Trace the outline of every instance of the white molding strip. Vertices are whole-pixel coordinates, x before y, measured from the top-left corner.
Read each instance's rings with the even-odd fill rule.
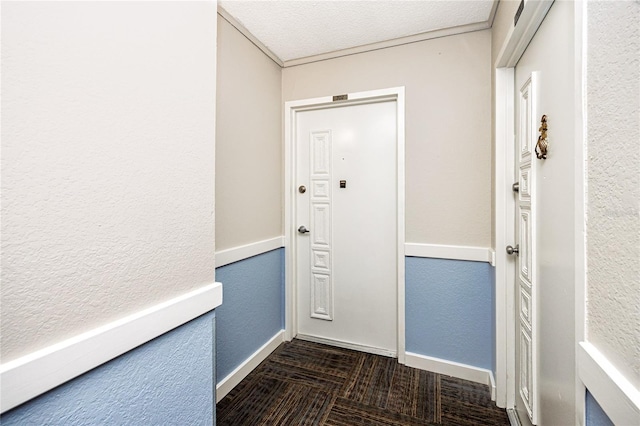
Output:
[[[241,24],[221,6],[218,6],[217,13],[231,25],[234,27],[267,56],[282,68],[284,64],[282,60],[270,50],[257,38],[247,29]]]
[[[280,236],[270,239],[261,241],[216,252],[215,255],[215,268],[220,267],[258,255],[283,247],[284,247],[284,236]]]
[[[489,386],[491,394],[492,401],[496,400],[496,387],[492,371],[464,364],[409,352],[406,352],[406,364],[407,366],[450,376],[482,384]]]
[[[394,358],[396,358],[398,353],[396,351],[353,343],[337,340],[302,334],[297,334],[296,339],[332,346],[378,355]]]
[[[277,333],[267,342],[228,375],[217,384],[216,389],[216,403],[221,400],[236,386],[277,348],[284,340],[284,330],[282,330]]]
[[[448,259],[472,261],[487,262],[493,264],[494,255],[492,249],[482,247],[460,246],[428,244],[412,243],[405,243],[405,256],[432,258]]]
[[[503,67],[514,67],[517,63],[540,26],[550,8],[555,0],[538,0],[536,1],[527,1],[519,19],[519,25],[513,26],[507,35],[499,53],[495,65],[496,68]]]
[[[574,2],[574,137],[575,143],[574,160],[574,227],[575,269],[574,280],[575,302],[575,343],[576,359],[579,359],[580,342],[585,340],[587,332],[586,314],[586,302],[587,298],[586,289],[587,278],[586,263],[587,253],[586,226],[587,198],[586,185],[587,181],[586,166],[588,139],[588,133],[586,107],[587,96],[586,81],[587,73],[586,69],[587,61],[587,2]],[[579,377],[577,362],[575,366],[575,409],[577,425],[586,425],[586,412],[585,387]]]
[[[134,314],[9,362],[0,366],[0,410],[4,412],[78,376],[195,318],[214,309],[222,303],[222,283],[213,283]]]
[[[579,343],[578,360],[578,374],[583,383],[615,425],[640,425],[640,390],[636,389],[598,349],[592,344],[584,341]]]
[[[514,241],[515,219],[515,202],[511,190],[515,158],[514,123],[514,68],[496,68],[495,73],[495,180],[494,184],[495,200],[494,213],[495,247],[505,247]],[[515,294],[514,290],[515,262],[508,260],[506,252],[499,256],[495,256],[496,340],[496,378],[498,393],[496,402],[499,407],[513,407],[515,403],[515,355],[515,321],[514,306]]]
[[[379,42],[354,47],[325,53],[291,60],[285,60],[283,66],[285,68],[290,67],[357,54],[414,43],[442,37],[451,36],[488,29],[490,29],[493,18],[490,14],[489,20],[481,22],[442,29],[422,33]],[[495,10],[495,3],[492,12]]]
[[[514,408],[509,408],[505,411],[507,411],[508,418],[511,426],[521,426],[520,420],[519,419]]]

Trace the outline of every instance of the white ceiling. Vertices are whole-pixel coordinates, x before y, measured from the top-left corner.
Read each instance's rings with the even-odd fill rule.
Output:
[[[405,37],[446,29],[457,28],[461,32],[468,31],[473,24],[486,24],[485,28],[490,27],[495,0],[428,0],[408,1],[402,0],[346,1],[270,0],[256,1],[220,0],[219,4],[228,14],[262,43],[283,62]]]

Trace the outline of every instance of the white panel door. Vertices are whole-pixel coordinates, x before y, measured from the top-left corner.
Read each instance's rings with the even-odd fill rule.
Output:
[[[515,124],[516,132],[516,180],[519,184],[519,190],[516,195],[515,235],[519,250],[516,254],[515,305],[517,309],[515,321],[516,377],[516,411],[523,424],[537,424],[538,398],[537,370],[538,360],[537,338],[536,253],[536,217],[535,202],[536,198],[535,159],[534,149],[537,141],[536,136],[537,129],[536,122],[537,111],[536,98],[536,74],[532,73],[524,82],[517,82],[515,103],[517,120]]]
[[[388,101],[299,112],[296,116],[296,230],[303,225],[309,232],[296,232],[297,260],[297,327],[299,336],[376,353],[395,355],[397,346],[397,304],[396,163],[396,101]]]
[[[526,211],[527,204],[525,183],[529,182],[531,223],[524,219],[516,222],[526,231],[530,223],[531,244],[530,255],[520,254],[518,268],[523,278],[519,284],[526,290],[531,281],[531,301],[524,292],[520,302],[517,297],[518,283],[514,288],[521,317],[525,318],[524,330],[529,317],[532,330],[532,407],[534,422],[541,425],[555,425],[578,424],[580,416],[578,412],[583,396],[577,392],[575,370],[576,321],[582,321],[576,310],[576,254],[576,238],[582,238],[575,232],[577,223],[583,220],[576,212],[576,177],[576,166],[575,151],[583,146],[576,136],[576,120],[581,121],[576,115],[576,92],[582,89],[574,74],[576,46],[573,39],[576,7],[572,2],[556,1],[550,8],[540,27],[515,67],[515,100],[533,74],[530,120],[530,129],[520,131],[529,135],[532,150],[538,139],[542,115],[547,117],[549,150],[547,159],[537,159],[533,151],[530,176],[522,169],[521,183],[523,200],[520,209]],[[528,318],[525,311],[530,302],[531,308]],[[526,414],[520,416],[524,423],[529,420]],[[521,345],[518,337],[513,343]]]

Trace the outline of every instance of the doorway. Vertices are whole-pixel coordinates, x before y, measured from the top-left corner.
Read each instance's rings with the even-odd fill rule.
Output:
[[[286,266],[286,338],[290,341],[294,337],[398,358],[400,362],[404,362],[404,88],[395,88],[343,95],[335,102],[333,97],[287,102],[285,106],[285,137],[286,189],[285,238],[287,246]]]
[[[497,367],[498,403],[514,409],[513,415],[523,424],[574,424],[584,399],[575,377],[575,354],[576,332],[581,322],[577,316],[575,263],[576,257],[576,199],[575,182],[582,178],[576,159],[575,128],[582,122],[576,114],[581,103],[574,76],[580,67],[573,57],[580,47],[569,24],[575,21],[576,4],[561,2],[532,2],[528,12],[526,6],[518,24],[509,35],[496,64],[496,231],[496,251],[504,254],[496,259],[497,327],[497,354],[503,353]],[[536,156],[536,143],[547,138],[549,150],[547,156]],[[509,256],[502,250],[520,243],[520,256]],[[512,190],[513,182],[519,182],[519,193]]]

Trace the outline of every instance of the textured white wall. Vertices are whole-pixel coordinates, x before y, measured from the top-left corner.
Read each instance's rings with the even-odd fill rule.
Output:
[[[588,38],[587,65],[588,128],[588,217],[587,234],[588,304],[587,308],[588,338],[636,387],[640,388],[640,134],[640,2],[609,2],[590,1],[587,6]]]
[[[2,4],[2,291],[2,362],[7,361],[214,281],[214,178],[216,38],[216,2],[43,2],[6,3]]]
[[[222,250],[283,235],[282,182],[283,165],[282,161],[281,68],[224,19],[218,16],[218,71],[216,149],[216,250]]]
[[[406,242],[459,245],[489,247],[491,232],[491,121],[490,66],[491,32],[487,30],[436,39],[283,69],[283,100],[287,101],[399,86],[406,86]]]

